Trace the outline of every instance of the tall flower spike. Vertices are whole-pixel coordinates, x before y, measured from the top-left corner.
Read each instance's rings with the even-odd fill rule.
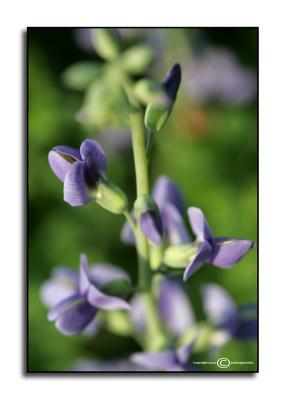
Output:
[[[196,236],[196,241],[187,245],[187,244],[169,247],[164,254],[164,259],[167,265],[174,267],[183,267],[187,264],[184,274],[184,282],[195,272],[207,262],[217,267],[225,269],[230,268],[235,264],[254,246],[254,242],[246,239],[239,239],[228,237],[213,237],[210,229],[203,213],[199,208],[192,207],[188,209],[188,214],[191,226],[193,231]]]
[[[80,271],[78,275],[72,271],[67,274],[67,269],[63,270],[68,278],[64,282],[59,281],[59,277],[64,275],[57,272],[52,280],[46,283],[42,289],[42,297],[46,304],[51,307],[48,315],[48,319],[55,322],[57,329],[65,335],[74,335],[79,333],[88,329],[94,318],[99,310],[129,310],[130,306],[126,301],[118,297],[106,295],[103,291],[106,284],[121,279],[129,280],[128,276],[117,267],[107,266],[107,271],[103,271],[104,264],[98,267],[88,268],[86,256],[81,255]],[[52,295],[54,287],[57,287],[57,302],[53,299]],[[60,287],[62,287],[62,292],[60,296],[60,292]],[[64,286],[68,286],[68,289]]]

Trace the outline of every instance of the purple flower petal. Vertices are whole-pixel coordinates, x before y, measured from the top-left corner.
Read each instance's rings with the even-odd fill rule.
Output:
[[[90,278],[92,282],[93,283],[100,288],[109,283],[115,281],[124,280],[130,283],[130,279],[127,273],[119,267],[113,265],[107,264],[95,264],[93,268],[92,266],[89,271]]]
[[[67,173],[70,168],[72,164],[62,157],[60,154],[53,150],[51,150],[48,155],[48,161],[51,168],[55,175],[63,182]]]
[[[55,306],[60,302],[66,298],[71,296],[76,293],[76,286],[66,284],[63,282],[52,279],[50,279],[50,280],[43,283],[40,290],[40,294],[42,302],[48,307],[51,308]]]
[[[131,308],[130,315],[132,322],[135,327],[136,330],[141,333],[144,333],[146,329],[146,322],[147,318],[146,307],[144,302],[141,296],[137,294],[132,298],[131,303]]]
[[[185,228],[182,216],[174,205],[170,203],[164,205],[161,212],[164,228],[168,236],[169,242],[173,245],[181,244],[190,242],[190,238]]]
[[[168,203],[173,204],[178,210],[183,215],[185,207],[181,191],[174,182],[170,180],[167,176],[160,176],[157,180],[153,188],[152,195],[156,202],[159,208],[161,209]]]
[[[176,98],[177,92],[180,85],[181,79],[181,68],[179,64],[175,64],[168,72],[162,84],[163,85],[168,96],[172,101],[173,102]]]
[[[62,281],[67,284],[75,286],[77,282],[78,278],[78,272],[75,270],[69,267],[64,266],[61,266],[54,268],[52,272],[52,279],[56,279]]]
[[[194,346],[194,340],[186,345],[184,345],[178,348],[176,352],[177,356],[177,358],[181,364],[185,364],[187,363]]]
[[[161,318],[162,318],[168,330],[172,335],[176,337],[181,336],[193,325],[194,321],[194,315],[187,296],[181,285],[174,279],[164,278],[159,286],[159,291],[158,306]]]
[[[72,164],[73,163],[76,161],[78,161],[82,160],[79,150],[69,146],[63,145],[58,145],[60,146],[56,146],[52,149],[55,151]]]
[[[203,304],[204,310],[208,318],[214,325],[232,332],[236,329],[239,317],[237,308],[234,303],[232,299],[226,291],[226,290],[216,284],[207,284],[202,287]]]
[[[176,353],[173,351],[162,351],[164,352],[144,353],[145,352],[140,353],[136,353],[131,356],[131,361],[136,364],[140,366],[149,370],[168,370],[174,367],[176,363]]]
[[[80,265],[79,284],[79,291],[81,295],[85,295],[87,292],[90,286],[90,279],[88,267],[87,258],[84,254],[81,254],[80,261]]]
[[[100,309],[109,310],[130,310],[130,305],[124,300],[120,298],[112,296],[108,296],[104,294],[100,291],[94,286],[90,286],[88,290],[87,297],[87,299],[90,304],[96,308]]]
[[[254,245],[253,241],[248,240],[228,238],[214,238],[213,244],[214,252],[210,260],[213,265],[224,268],[229,268],[240,260]]]
[[[162,221],[160,216],[157,212],[153,211],[146,211],[141,215],[139,223],[141,229],[144,234],[152,243],[156,245],[160,245],[162,241],[163,237],[163,228]]]
[[[95,316],[98,311],[92,306],[84,300],[82,300],[69,308],[62,313],[57,319],[55,324],[57,329],[62,333],[66,335],[73,335],[77,334],[81,332],[85,329]]]
[[[67,298],[66,298],[59,303],[49,311],[48,315],[48,319],[49,321],[53,321],[57,319],[61,314],[74,305],[79,303],[80,301],[81,303],[82,298],[83,297],[78,294],[75,294],[71,296]]]
[[[191,226],[193,231],[196,236],[198,241],[202,241],[206,240],[210,242],[211,243],[213,237],[207,222],[203,213],[199,208],[195,207],[192,207],[188,208],[188,214]]]
[[[89,196],[85,179],[85,165],[83,161],[78,161],[70,166],[70,168],[65,177],[64,184],[64,200],[72,206],[78,206],[86,204],[91,200],[91,197]]]
[[[107,167],[107,163],[106,158],[104,151],[98,142],[95,141],[90,139],[87,139],[81,144],[80,149],[80,153],[82,157],[82,159],[86,161],[88,168],[88,169],[91,173],[92,174],[96,174],[105,175]]]
[[[86,327],[85,329],[84,327],[83,334],[88,337],[90,336],[93,336],[97,334],[100,328],[100,326],[99,322],[95,319],[93,319]]]
[[[123,226],[123,227],[121,231],[120,237],[122,242],[128,245],[135,245],[136,241],[135,242],[135,237],[131,228],[131,227],[127,221],[126,221]]]
[[[212,252],[212,248],[210,244],[206,241],[205,241],[201,243],[198,243],[198,247],[197,252],[192,258],[189,263],[189,264],[185,270],[183,278],[184,282],[185,281],[195,272],[206,262],[207,262]]]

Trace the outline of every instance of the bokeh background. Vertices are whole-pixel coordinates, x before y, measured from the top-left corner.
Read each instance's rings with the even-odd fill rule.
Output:
[[[83,60],[100,60],[90,46],[87,31],[65,28],[33,28],[28,31],[28,175],[29,183],[28,228],[28,371],[69,371],[78,359],[94,357],[105,360],[123,357],[140,348],[132,338],[117,336],[103,330],[95,339],[83,336],[65,337],[46,319],[47,311],[40,298],[40,287],[55,266],[64,265],[78,268],[80,252],[85,252],[91,262],[101,261],[120,265],[136,280],[136,261],[135,250],[122,244],[119,239],[124,217],[113,215],[93,204],[73,209],[63,201],[62,186],[48,166],[47,153],[54,145],[65,144],[76,147],[88,136],[100,140],[108,156],[110,179],[126,190],[132,202],[135,197],[135,180],[128,128],[123,126],[100,129],[79,123],[75,117],[82,104],[83,94],[66,88],[62,78],[63,71],[72,63]],[[125,45],[143,40],[151,44],[156,50],[156,61],[150,70],[159,82],[169,67],[176,62],[182,63],[182,83],[174,110],[168,123],[158,136],[155,146],[150,171],[152,184],[161,173],[170,176],[182,189],[187,205],[198,206],[203,209],[215,234],[249,238],[257,242],[257,30],[252,28],[129,29],[120,29]],[[228,290],[239,306],[257,301],[257,252],[255,248],[235,268],[225,271],[209,266],[202,268],[186,284],[197,319],[204,319],[199,292],[200,285],[205,282],[217,282]],[[231,340],[221,353],[234,359],[256,359],[256,341],[242,342]]]

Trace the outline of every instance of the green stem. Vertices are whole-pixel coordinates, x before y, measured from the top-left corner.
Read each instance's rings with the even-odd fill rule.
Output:
[[[143,119],[140,110],[136,108],[132,108],[130,112],[130,123],[132,134],[132,143],[135,167],[137,194],[137,196],[142,194],[149,195],[148,165],[145,149],[145,140]],[[136,236],[138,259],[138,286],[141,291],[148,290],[150,287],[151,277],[149,265],[149,252],[147,240],[139,227],[137,227]]]
[[[145,341],[145,350],[150,351],[158,351],[165,347],[168,342],[168,338],[165,334],[157,308],[155,296],[152,292],[151,282],[152,276],[150,266],[149,244],[146,238],[137,224],[136,235],[136,239],[138,258],[138,287],[146,307],[147,315],[147,323]],[[130,125],[132,133],[132,143],[134,158],[136,178],[137,196],[144,195],[149,195],[148,162],[146,152],[143,116],[141,110],[137,107],[131,106],[130,115]]]
[[[127,212],[124,212],[124,217],[125,215],[126,219],[130,226],[134,234],[135,235],[136,235],[137,227],[129,211],[125,211]]]

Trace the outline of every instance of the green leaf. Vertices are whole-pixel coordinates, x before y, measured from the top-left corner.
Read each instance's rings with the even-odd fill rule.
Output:
[[[79,90],[84,90],[96,79],[101,75],[101,66],[95,62],[80,62],[72,65],[65,70],[62,76],[63,84],[72,89]]]

